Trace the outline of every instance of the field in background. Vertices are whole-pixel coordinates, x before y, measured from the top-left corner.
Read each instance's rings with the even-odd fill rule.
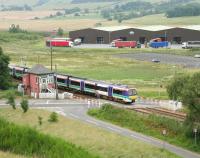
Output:
[[[119,24],[116,20],[114,21],[107,21],[106,19],[102,19],[100,15],[95,13],[92,13],[83,15],[76,17],[73,15],[68,15],[64,17],[58,17],[49,19],[47,18],[43,18],[48,16],[51,14],[55,14],[56,11],[52,11],[48,10],[50,11],[44,11],[22,12],[0,12],[0,30],[8,30],[11,24],[19,24],[22,29],[34,31],[44,31],[49,32],[60,27],[67,31],[75,30],[79,29],[95,27],[97,23],[101,23],[102,26],[112,26],[121,25],[132,26],[157,25],[182,26],[185,25],[200,25],[200,16],[192,17],[171,18],[167,18],[162,14],[146,16],[144,17],[127,20]],[[38,17],[43,19],[35,20],[29,20],[35,18],[33,17]]]
[[[119,157],[128,158],[132,157],[159,158],[173,158],[178,157],[166,151],[156,148],[145,143],[140,142],[136,140],[129,139],[129,138],[112,133],[85,123],[75,120],[66,118],[59,116],[59,123],[50,123],[47,121],[50,113],[42,110],[29,110],[27,114],[22,114],[22,111],[18,110],[14,110],[10,109],[0,109],[0,115],[8,120],[17,124],[23,125],[27,125],[47,134],[62,138],[77,145],[82,147],[88,151],[92,154],[97,154],[103,158],[114,158]],[[42,116],[43,120],[42,126],[38,126],[38,116]]]
[[[139,61],[131,59],[122,59],[115,56],[114,55],[122,53],[154,52],[160,53],[183,54],[187,55],[191,55],[195,53],[187,50],[183,50],[149,49],[150,50],[144,49],[90,49],[68,48],[53,48],[53,65],[57,64],[58,70],[60,72],[70,74],[81,77],[85,77],[91,79],[95,79],[113,83],[118,84],[125,84],[138,89],[140,95],[147,97],[167,99],[167,95],[166,93],[165,86],[174,75],[179,73],[194,72],[199,69],[191,69],[183,68],[179,66],[159,64],[148,62]],[[50,68],[50,50],[45,45],[45,39],[43,36],[32,33],[33,34],[12,34],[4,32],[1,32],[0,35],[3,38],[0,40],[0,44],[3,48],[5,53],[11,57],[11,64],[25,64],[30,67],[35,64],[39,63],[44,65]],[[161,83],[162,88],[158,87]],[[21,62],[21,58],[23,58],[23,63]],[[162,94],[159,97],[159,91]]]

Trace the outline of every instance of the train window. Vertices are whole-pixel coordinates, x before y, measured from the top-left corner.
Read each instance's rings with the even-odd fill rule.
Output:
[[[16,70],[16,73],[21,74],[22,74],[22,71],[20,70]]]
[[[71,85],[80,86],[80,82],[75,81],[71,81]]]
[[[57,82],[64,83],[65,83],[65,79],[59,78],[57,78]]]
[[[113,93],[121,95],[123,95],[123,91],[121,90],[113,89]]]
[[[108,88],[104,87],[97,86],[97,90],[107,92],[108,90]]]
[[[95,89],[95,85],[87,84],[86,82],[85,87],[85,88],[94,89]]]

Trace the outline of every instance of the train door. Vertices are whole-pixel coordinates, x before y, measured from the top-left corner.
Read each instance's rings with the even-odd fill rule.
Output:
[[[80,84],[80,90],[83,91],[84,91],[85,84],[84,81],[81,81]]]
[[[112,97],[113,91],[113,87],[108,87],[108,96],[111,97]]]

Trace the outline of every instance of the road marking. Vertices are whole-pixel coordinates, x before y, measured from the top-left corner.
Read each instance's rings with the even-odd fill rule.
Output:
[[[47,100],[46,104],[49,104],[49,100]]]
[[[96,125],[100,125],[96,122],[91,120],[86,120],[88,122]]]
[[[70,113],[71,116],[78,119],[81,118],[79,116],[75,115],[72,113]]]
[[[137,136],[132,134],[131,137],[133,137],[139,140],[142,140],[146,142],[151,142],[151,141],[141,136]]]
[[[120,133],[121,131],[117,129],[110,127],[107,126],[107,128],[113,131]]]

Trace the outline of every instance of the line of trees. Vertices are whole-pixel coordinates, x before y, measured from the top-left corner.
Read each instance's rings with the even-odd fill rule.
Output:
[[[190,5],[179,6],[171,9],[166,12],[166,16],[169,18],[177,17],[188,16],[199,16],[200,14],[200,4],[188,4]]]

